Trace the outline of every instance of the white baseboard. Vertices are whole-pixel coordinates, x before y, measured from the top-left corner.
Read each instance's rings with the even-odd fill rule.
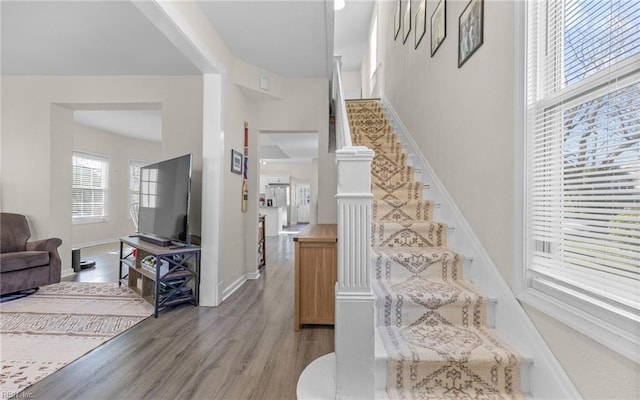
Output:
[[[223,290],[222,295],[223,293],[222,302],[224,301],[243,285],[247,280],[247,279],[246,275],[242,275],[237,279],[233,282],[233,283]]]
[[[249,280],[253,280],[258,279],[261,275],[260,271],[257,268],[255,271],[246,273],[246,278]]]
[[[73,243],[72,248],[84,248],[102,245],[114,243],[118,243],[119,242],[119,238],[112,238],[110,239],[106,239],[97,241],[81,243],[79,244],[74,244]]]
[[[61,271],[61,278],[63,278],[75,275],[76,273],[71,266],[67,268],[62,268]]]
[[[229,297],[237,290],[248,280],[253,280],[258,279],[261,275],[260,270],[255,271],[246,273],[238,278],[233,283],[223,290],[222,295],[222,302],[226,300]]]

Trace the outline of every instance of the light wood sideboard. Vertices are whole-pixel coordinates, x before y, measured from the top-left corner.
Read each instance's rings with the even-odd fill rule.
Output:
[[[294,328],[297,332],[302,324],[320,324],[333,325],[335,312],[335,286],[337,279],[337,224],[318,224],[309,226],[305,231],[295,238],[295,322]]]

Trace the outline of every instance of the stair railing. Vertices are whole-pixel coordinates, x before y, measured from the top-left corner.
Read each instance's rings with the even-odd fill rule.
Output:
[[[336,365],[336,399],[374,399],[375,387],[374,359],[375,355],[375,298],[371,285],[371,203],[372,199],[371,186],[371,168],[374,152],[363,146],[353,146],[341,79],[341,61],[339,55],[334,62],[332,89],[332,96],[336,120],[336,139],[338,234],[338,274],[335,295],[335,343]]]

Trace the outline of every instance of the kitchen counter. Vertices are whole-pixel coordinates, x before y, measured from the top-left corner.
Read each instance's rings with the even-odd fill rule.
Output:
[[[267,236],[277,236],[282,228],[286,223],[286,207],[259,207],[259,213],[265,216],[265,232]]]

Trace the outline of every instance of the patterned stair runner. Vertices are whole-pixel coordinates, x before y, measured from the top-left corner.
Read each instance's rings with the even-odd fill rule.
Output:
[[[447,248],[447,226],[433,220],[433,204],[422,197],[422,183],[415,180],[413,168],[407,166],[406,155],[377,100],[347,101],[347,111],[354,145],[367,146],[375,151],[371,174],[374,199],[372,206],[372,247],[374,270],[378,329],[389,355],[387,370],[387,392],[391,399],[428,399],[461,398],[484,399],[523,399],[519,387],[519,375],[522,358],[500,341],[486,326],[486,299],[464,280],[461,257]]]

